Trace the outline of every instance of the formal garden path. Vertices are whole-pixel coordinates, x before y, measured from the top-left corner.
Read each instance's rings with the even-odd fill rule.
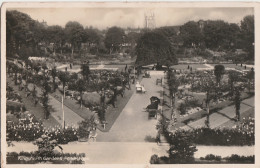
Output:
[[[63,118],[62,103],[53,97],[53,96],[49,94],[49,105],[51,108],[51,114],[59,123],[61,126],[63,123]],[[84,119],[74,112],[71,109],[64,105],[63,107],[64,111],[64,114],[65,126],[69,126],[78,127],[78,123],[84,120]],[[41,89],[38,87],[36,87],[37,92],[37,96],[40,97],[41,93]]]
[[[220,126],[231,120],[235,120],[236,115],[235,112],[235,106],[233,105],[226,107],[221,110],[210,115],[210,126],[211,128],[215,128]],[[252,97],[247,99],[246,99],[241,102],[240,113],[241,114],[248,112],[250,109],[254,108],[254,102],[255,96]],[[198,127],[202,127],[206,125],[205,124],[206,117],[204,117],[200,119],[193,122],[188,123],[186,126],[181,127],[181,129],[190,129]]]
[[[44,117],[44,111],[42,105],[43,104],[38,103],[35,107],[34,102],[34,98],[33,100],[32,96],[26,97],[26,93],[23,89],[21,92],[18,88],[18,85],[13,85],[14,81],[13,81],[9,78],[7,78],[7,80],[11,85],[17,93],[19,93],[22,97],[23,102],[25,106],[29,112],[36,116],[36,118],[41,120],[43,123],[45,127],[61,126],[62,125],[63,117],[62,107],[61,102],[60,102],[53,97],[54,96],[49,95],[49,106],[50,108],[51,114],[48,120],[43,119]],[[65,125],[68,126],[72,126],[77,127],[77,123],[83,120],[83,118],[78,115],[70,109],[68,107],[64,106]],[[41,93],[42,93],[41,89],[38,87],[36,87],[37,93],[37,97],[41,97]]]
[[[144,109],[148,105],[150,104],[150,97],[155,96],[162,99],[161,93],[162,89],[162,85],[156,85],[156,79],[160,79],[163,78],[163,72],[155,71],[151,73],[151,78],[143,78],[140,85],[144,85],[145,89],[146,89],[146,93],[138,93],[134,92],[132,96],[117,119],[112,127],[109,132],[98,132],[97,141],[102,142],[146,142],[152,141],[156,138],[157,132],[156,128],[157,120],[153,118],[149,119],[148,114]]]

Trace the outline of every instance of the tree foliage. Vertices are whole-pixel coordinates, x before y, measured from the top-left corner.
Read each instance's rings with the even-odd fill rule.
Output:
[[[84,39],[84,29],[82,25],[78,22],[73,21],[69,21],[65,26],[65,32],[67,39],[68,37],[68,43],[69,41],[72,45],[72,49],[73,48],[79,49],[81,45],[81,43]]]
[[[83,93],[86,89],[86,85],[87,85],[85,81],[83,79],[80,79],[76,82],[76,86],[77,90],[80,94],[80,104],[82,108],[82,95]]]
[[[190,21],[184,24],[184,25],[180,27],[180,35],[181,35],[184,42],[184,46],[190,47],[193,46],[197,46],[201,43],[203,39],[203,35],[200,28],[199,27],[198,23],[193,21]]]
[[[58,77],[61,82],[62,82],[63,86],[63,93],[65,93],[65,87],[68,82],[69,82],[70,78],[69,73],[68,72],[64,72],[60,71],[58,74]]]
[[[82,64],[81,67],[81,72],[83,77],[87,80],[88,80],[90,73],[89,65],[87,64]]]
[[[118,27],[112,27],[110,28],[109,28],[105,36],[105,40],[104,41],[106,48],[110,50],[110,55],[113,52],[115,52],[119,50],[120,49],[120,45],[124,42],[125,35],[124,30]]]
[[[216,76],[216,80],[217,84],[220,84],[220,81],[225,72],[225,67],[222,65],[215,65],[214,70],[214,75]]]
[[[183,132],[179,131],[180,132],[175,132],[170,138],[170,142],[169,157],[170,163],[183,163],[187,164],[188,163],[192,163],[194,160],[194,154],[197,150],[195,145],[192,142],[192,137],[186,135]]]
[[[42,90],[42,102],[45,114],[45,119],[48,119],[50,114],[50,111],[48,103],[49,103],[49,99],[48,95],[51,90],[51,87],[50,87],[48,82],[49,78],[45,76],[43,79]]]
[[[137,57],[136,62],[137,65],[147,65],[157,63],[161,65],[168,65],[177,64],[177,60],[171,44],[167,38],[160,34],[155,32],[148,32],[141,36],[137,43],[136,50]]]
[[[254,16],[252,15],[247,15],[249,16],[245,16],[241,22],[241,28],[243,40],[243,44],[244,48],[249,54],[249,58],[254,60],[254,37],[255,33],[254,24]]]

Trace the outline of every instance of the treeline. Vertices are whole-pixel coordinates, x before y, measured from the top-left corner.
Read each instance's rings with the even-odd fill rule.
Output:
[[[86,52],[94,55],[103,54],[110,54],[122,52],[132,55],[136,55],[136,51],[135,48],[138,42],[138,39],[150,30],[142,29],[135,31],[130,31],[127,34],[124,29],[117,27],[112,27],[103,31],[90,27],[85,27],[78,22],[70,21],[63,27],[57,25],[49,26],[45,23],[34,20],[28,15],[14,10],[6,12],[6,18],[7,56],[13,57],[18,54],[20,57],[25,59],[29,56],[46,56],[57,53],[64,54],[70,54],[72,55],[76,53],[79,55]],[[197,21],[199,22],[190,21],[181,26],[170,26],[158,28],[152,31],[160,34],[166,37],[174,49],[175,48],[195,48],[217,50],[229,50],[242,49],[247,52],[250,59],[253,59],[254,53],[254,16],[245,16],[241,22],[241,25],[228,23],[221,20],[211,21]]]
[[[25,58],[25,59],[29,56],[48,56],[49,54],[58,53],[62,54],[71,53],[72,55],[76,53],[80,54],[86,50],[91,54],[110,54],[119,52],[122,47],[128,48],[124,51],[129,53],[134,51],[134,47],[138,38],[140,34],[135,32],[131,32],[126,35],[124,30],[117,27],[113,27],[103,31],[90,27],[83,27],[79,22],[71,21],[67,22],[64,28],[60,26],[56,25],[48,27],[46,23],[37,21],[32,19],[29,15],[14,10],[12,11],[7,11],[6,15],[7,45],[7,56],[13,57],[18,54],[21,58]]]
[[[209,49],[215,51],[235,51],[235,49],[243,49],[246,53],[247,51],[249,60],[254,58],[254,15],[249,15],[244,17],[241,21],[240,25],[237,24],[224,22],[223,20],[209,20],[205,21],[201,20],[197,22],[193,21],[190,21],[179,27],[179,29],[173,26],[166,27],[162,27],[154,30],[158,32],[162,34],[175,46],[185,48],[190,48]]]

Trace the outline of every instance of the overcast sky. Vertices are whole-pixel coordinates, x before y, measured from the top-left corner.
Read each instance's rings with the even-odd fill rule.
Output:
[[[154,13],[155,19],[156,27],[165,26],[177,25],[181,25],[191,20],[197,21],[201,19],[204,20],[213,20],[220,19],[232,23],[240,23],[244,16],[249,15],[253,15],[254,11],[253,8],[239,8],[158,8],[154,9],[136,8],[24,8],[14,9],[21,12],[26,13],[36,20],[40,21],[45,20],[49,26],[52,25],[59,25],[64,27],[68,21],[77,21],[81,23],[84,27],[88,26],[92,26],[96,28],[102,29],[113,26],[137,28],[137,27],[144,28],[144,13]]]

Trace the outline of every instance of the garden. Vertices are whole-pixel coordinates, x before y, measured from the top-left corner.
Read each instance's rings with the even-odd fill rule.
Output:
[[[166,93],[171,99],[169,103],[170,107],[172,107],[177,110],[180,115],[182,121],[188,120],[190,115],[193,121],[200,118],[194,118],[196,112],[197,117],[204,115],[204,111],[212,113],[217,111],[234,103],[236,99],[235,94],[238,89],[239,93],[239,97],[240,101],[246,98],[253,96],[254,92],[254,70],[252,69],[246,73],[243,73],[232,70],[225,70],[225,67],[222,65],[216,65],[214,70],[196,71],[189,71],[177,72],[176,70],[172,70],[168,71],[167,76],[168,89]],[[190,69],[189,65],[187,69]]]
[[[226,157],[217,156],[209,153],[205,157],[195,158],[194,159],[194,155],[197,150],[196,145],[215,146],[255,146],[255,122],[254,118],[249,117],[247,118],[243,118],[242,123],[232,129],[228,128],[221,128],[213,129],[205,127],[195,129],[191,130],[178,130],[173,133],[168,131],[167,132],[168,124],[163,117],[157,125],[158,133],[163,134],[170,146],[168,153],[169,153],[169,156],[163,156],[159,157],[156,155],[152,155],[150,161],[151,164],[188,164],[192,163],[199,164],[228,163],[226,164],[237,163],[245,163],[254,164],[254,156],[241,156],[234,154],[230,156]]]
[[[27,98],[31,96],[35,105],[39,103],[43,106],[45,114],[45,119],[49,118],[50,112],[50,108],[48,104],[49,99],[48,95],[51,95],[59,101],[62,102],[62,96],[64,96],[64,104],[85,119],[88,119],[91,115],[96,112],[101,120],[100,123],[104,123],[106,119],[104,114],[110,105],[115,108],[116,106],[117,96],[124,97],[125,89],[131,89],[130,78],[131,68],[124,69],[125,71],[95,70],[90,70],[88,63],[82,64],[80,73],[70,73],[67,71],[58,71],[55,66],[55,65],[49,62],[33,61],[29,60],[23,63],[26,64],[22,67],[12,62],[8,62],[7,68],[9,76],[13,79],[15,85],[19,86],[19,90],[24,90]],[[11,86],[7,88],[8,94],[7,98],[14,101],[22,101],[21,97],[13,92]],[[83,114],[82,106],[89,111],[94,112],[88,115]],[[77,108],[78,104],[80,105],[80,109]]]

